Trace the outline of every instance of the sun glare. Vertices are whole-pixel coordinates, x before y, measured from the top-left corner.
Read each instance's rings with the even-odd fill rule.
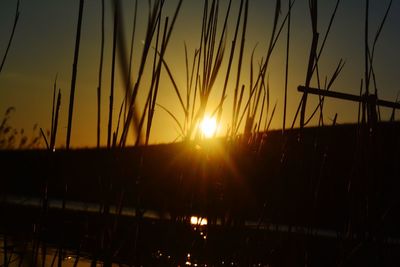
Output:
[[[207,225],[207,218],[198,217],[196,216],[192,216],[190,219],[190,223],[193,225],[200,225],[202,226]]]
[[[201,131],[204,136],[204,137],[208,138],[213,137],[217,129],[217,123],[215,118],[213,117],[211,117],[205,116],[200,125],[200,127]]]

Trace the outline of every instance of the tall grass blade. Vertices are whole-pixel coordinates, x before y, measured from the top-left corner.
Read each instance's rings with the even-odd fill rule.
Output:
[[[326,42],[328,37],[336,15],[340,2],[340,0],[337,0],[333,11],[331,15],[327,30],[326,31],[317,56],[316,61],[318,62],[324,49]],[[317,64],[316,63],[314,69],[319,65]]]
[[[285,72],[285,76],[284,95],[284,101],[283,120],[282,130],[283,134],[285,132],[286,124],[287,101],[287,90],[288,84],[289,68],[290,48],[290,39],[291,19],[291,8],[292,0],[289,0],[288,16],[287,31],[286,50]]]
[[[221,119],[222,113],[222,104],[223,102],[226,98],[226,92],[227,86],[229,79],[233,60],[235,51],[237,37],[239,30],[244,1],[242,0],[241,0],[239,10],[238,16],[237,17],[235,31],[234,36],[232,42],[229,59],[228,62],[227,71],[225,77],[223,88],[220,100],[219,108],[217,118],[217,125],[219,124]],[[231,4],[231,1],[228,3]],[[232,109],[235,110],[235,107]]]
[[[328,26],[326,31],[321,45],[319,49],[317,49],[318,40],[319,34],[317,30],[318,13],[317,4],[317,0],[310,0],[309,5],[311,17],[313,34],[312,45],[311,45],[309,61],[305,84],[310,84],[314,72],[316,72],[318,88],[321,88],[320,82],[320,78],[318,64],[319,60],[323,51],[337,12],[340,1],[341,0],[337,0],[333,11],[332,12]],[[301,108],[300,121],[300,128],[304,127],[310,120],[309,118],[305,123],[305,112],[307,101],[307,92],[305,92],[300,102],[293,121],[291,128],[293,128],[300,110]],[[320,108],[320,118],[319,123],[323,122],[323,97],[319,96],[319,103],[316,109]],[[336,73],[338,74],[331,77],[331,83],[336,80],[337,77],[341,70]],[[310,118],[314,116],[316,111],[315,109]],[[331,84],[324,88],[328,88],[333,84]],[[345,65],[343,63],[340,68],[341,68]]]
[[[57,79],[58,74],[56,74],[55,80],[53,85],[53,89],[52,106],[52,110],[51,123],[50,134],[52,140],[54,124],[55,109],[56,95]]]
[[[185,114],[185,116],[187,115],[188,111],[184,103],[179,89],[171,71],[167,63],[164,58],[161,60],[165,69],[166,69],[168,75],[171,81],[175,92],[179,100],[181,106]],[[189,97],[189,93],[187,96]],[[188,99],[187,102],[188,104]]]
[[[145,144],[147,145],[149,141],[150,137],[151,128],[154,115],[156,101],[158,94],[160,77],[161,73],[162,60],[164,57],[165,50],[166,46],[166,34],[168,27],[168,17],[166,17],[164,31],[161,43],[161,49],[160,58],[158,62],[156,71],[155,75],[155,79],[154,92],[152,95],[150,93],[150,102],[147,126]],[[157,54],[156,52],[155,55]]]
[[[101,98],[102,76],[103,62],[104,54],[104,50],[105,20],[105,5],[104,0],[102,0],[101,5],[101,41],[100,56],[99,71],[98,76],[97,97],[97,148],[101,147],[100,146],[101,130]]]
[[[396,109],[394,108],[393,107],[390,119],[390,122],[394,122],[395,121],[395,117]],[[394,102],[399,103],[399,100],[400,92],[398,92],[396,97],[396,101]]]
[[[312,75],[312,70],[315,62],[316,52],[318,40],[318,35],[319,35],[316,31],[313,35],[312,45],[310,51],[309,59],[308,68],[305,85],[307,87],[309,87],[311,81]],[[303,95],[301,103],[300,122],[300,128],[303,128],[305,125],[305,114],[307,102],[307,95],[306,91]]]
[[[275,111],[276,110],[277,102],[275,102],[273,109],[271,113],[271,116],[268,123],[266,128],[265,128],[264,132],[268,132],[269,129],[271,124],[274,117]]]
[[[156,103],[156,105],[163,109],[166,113],[167,112],[176,123],[178,126],[183,136],[185,133],[184,129],[182,125],[174,114],[168,109],[164,106],[160,104]]]
[[[369,21],[369,0],[366,0],[365,13],[365,22],[364,41],[364,46],[365,68],[365,75],[364,79],[365,83],[365,92],[367,98],[369,94],[369,84],[370,80],[369,73],[369,56],[368,56],[370,52],[369,47]]]
[[[373,63],[375,52],[376,45],[385,23],[392,5],[392,0],[391,0],[388,5],[385,12],[384,17],[383,17],[376,34],[373,42],[371,51],[368,51],[368,55],[369,65],[370,66],[369,71],[369,75],[368,73],[369,79],[372,76],[374,87],[375,92],[374,93],[376,97],[378,97],[378,93],[376,81],[376,78],[374,70]],[[381,107],[377,106],[378,114],[378,119],[380,122],[380,108]]]
[[[149,9],[149,15],[146,33],[143,50],[141,55],[141,59],[138,72],[137,77],[131,92],[129,90],[128,113],[125,119],[123,129],[121,135],[119,144],[121,147],[125,146],[127,138],[128,132],[132,123],[134,129],[138,139],[140,140],[142,134],[139,130],[139,122],[140,120],[138,116],[137,105],[135,105],[137,96],[147,60],[149,51],[159,17],[158,6],[160,2],[158,0],[151,9],[151,5]],[[119,28],[118,32],[120,33],[118,36],[119,41],[118,43],[119,47],[118,52],[120,65],[124,79],[126,85],[125,88],[130,88],[128,84],[129,80],[128,73],[127,64],[124,64],[125,58],[125,46],[123,23],[119,23]],[[118,1],[114,0],[114,8],[120,10],[121,8]],[[149,6],[151,4],[149,1]]]
[[[112,147],[116,147],[117,143],[117,139],[119,131],[120,121],[121,121],[122,111],[123,111],[125,106],[126,106],[125,103],[127,99],[125,97],[121,104],[118,116],[117,126],[116,130],[113,134]]]
[[[361,121],[361,115],[364,119],[364,105],[360,100],[358,110],[358,117],[357,124],[360,125]],[[360,86],[359,94],[360,98],[362,96],[363,86],[363,79],[361,79]],[[362,116],[361,114],[362,112]]]
[[[84,0],[80,0],[79,9],[78,20],[76,36],[75,51],[74,56],[74,60],[72,72],[71,88],[70,95],[69,111],[68,116],[67,136],[66,139],[66,149],[69,149],[70,145],[71,134],[72,126],[73,113],[74,103],[75,89],[77,73],[77,67],[79,55],[80,40],[83,12]]]
[[[56,107],[55,112],[54,123],[51,133],[52,131],[50,143],[50,147],[51,151],[54,151],[55,147],[57,132],[58,127],[59,113],[61,102],[61,91],[59,88],[58,94]]]
[[[245,43],[248,13],[248,0],[246,0],[245,4],[244,17],[242,29],[241,43],[240,46],[238,64],[238,65],[235,88],[235,95],[236,97],[237,95],[236,91],[237,92],[240,80],[241,74],[241,69],[243,57]],[[232,135],[233,138],[236,133],[237,129],[237,122],[239,114],[237,112],[240,108],[241,107],[237,107],[237,100],[235,96],[233,107],[234,107],[232,122],[232,128],[233,130]],[[251,87],[250,90],[252,89]]]
[[[335,70],[325,88],[325,90],[329,90],[332,88],[331,87],[340,74],[345,64],[345,63],[341,58]],[[320,95],[319,102],[314,110],[310,116],[303,125],[307,125],[312,119],[318,110],[320,110],[320,122],[321,120],[323,125],[323,111],[324,101],[325,97],[323,96],[321,97]]]
[[[0,75],[1,73],[3,68],[8,54],[10,48],[12,43],[15,32],[16,27],[18,23],[20,13],[19,11],[19,7],[20,1],[18,0],[17,3],[15,15],[14,21],[10,37],[6,48],[5,53],[2,60],[0,67]]]
[[[45,142],[47,150],[51,150],[50,149],[49,143],[44,132],[42,128],[40,128],[40,131],[43,138]]]
[[[263,116],[264,112],[265,105],[266,99],[266,91],[264,86],[262,87],[263,89],[263,98],[260,112],[259,117],[257,129],[257,133],[260,133],[260,130]]]
[[[109,113],[107,141],[107,148],[111,148],[112,128],[113,115],[114,89],[115,67],[115,66],[117,43],[116,45],[117,41],[119,14],[119,9],[115,8],[114,11],[113,35],[112,56],[111,77],[110,93],[109,102]]]
[[[372,45],[372,50],[370,54],[369,53],[369,58],[371,66],[372,68],[372,63],[374,56],[376,45],[377,43],[383,28],[385,24],[391,8],[392,4],[393,1],[391,0],[388,5],[385,12],[384,17],[383,17],[376,34],[374,40],[373,44]]]
[[[130,88],[132,85],[132,66],[133,54],[133,50],[135,39],[136,28],[137,14],[137,0],[135,0],[134,10],[133,21],[132,32],[131,37],[131,41],[129,58],[129,62],[128,73],[129,77],[125,94],[125,99],[124,101],[125,105],[124,114],[124,119],[126,119],[128,109],[128,105],[126,103],[128,102],[129,96],[129,92]]]
[[[158,20],[161,19],[160,14],[164,1],[156,1],[151,12],[150,11],[149,17],[145,41],[144,42],[144,47],[142,53],[142,57],[141,62],[139,66],[138,76],[134,86],[131,95],[130,93],[129,110],[127,116],[125,120],[124,125],[119,144],[120,146],[124,146],[126,143],[127,135],[131,121],[134,123],[137,136],[140,140],[141,133],[139,130],[139,120],[136,114],[137,109],[135,104],[137,95],[142,77],[144,70],[146,64],[147,58]],[[164,46],[163,50],[165,50],[168,44],[169,39],[171,35],[178,15],[182,4],[182,0],[180,0],[177,5],[171,25],[168,29],[165,39]],[[122,45],[119,50],[124,50]],[[159,63],[159,68],[161,67],[161,63]],[[123,58],[122,54],[119,56]],[[150,6],[152,4],[149,2]]]

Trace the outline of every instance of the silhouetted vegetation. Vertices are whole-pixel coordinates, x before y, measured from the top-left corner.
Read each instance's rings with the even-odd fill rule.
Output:
[[[102,148],[100,125],[102,93],[106,92],[102,83],[104,50],[105,4],[101,1],[101,44],[97,91],[97,146],[93,149],[70,149],[73,120],[75,84],[78,70],[80,35],[84,17],[84,0],[80,0],[71,84],[66,149],[56,148],[62,90],[57,88],[57,76],[54,82],[50,128],[48,132],[35,125],[32,138],[27,137],[25,131],[13,128],[9,123],[14,107],[7,109],[0,125],[0,161],[2,165],[0,195],[0,226],[3,266],[61,266],[70,259],[75,267],[84,261],[92,266],[116,264],[134,266],[317,266],[396,266],[400,264],[399,197],[400,125],[395,120],[395,102],[390,122],[383,122],[380,115],[378,93],[373,65],[376,45],[392,4],[390,0],[371,46],[369,42],[369,0],[366,1],[365,36],[365,73],[360,89],[358,121],[350,125],[337,124],[337,113],[329,126],[324,116],[324,100],[338,78],[344,69],[345,62],[340,58],[333,73],[322,78],[320,63],[333,24],[341,1],[336,1],[322,38],[317,0],[309,0],[312,33],[304,86],[299,86],[303,94],[290,128],[286,128],[291,32],[291,16],[296,0],[288,0],[286,10],[280,0],[275,1],[268,47],[256,67],[255,50],[253,46],[249,62],[245,62],[247,25],[251,0],[240,0],[236,6],[229,0],[223,11],[219,0],[204,0],[198,47],[190,49],[184,42],[185,68],[185,86],[178,85],[174,63],[166,60],[165,55],[184,1],[178,0],[171,18],[165,15],[167,0],[148,1],[147,28],[139,58],[134,57],[133,48],[136,41],[138,1],[134,1],[129,56],[125,37],[123,4],[117,0],[112,0],[113,29],[107,136],[107,148]],[[271,58],[285,28],[286,32],[285,84],[283,91],[283,129],[275,132],[270,129],[278,103],[272,104],[268,74],[272,66]],[[209,98],[218,78],[223,84],[217,106],[211,109],[219,124],[224,109],[233,110],[226,136],[204,139],[198,128],[209,107]],[[179,128],[179,142],[161,145],[149,145],[156,107],[168,113]],[[158,102],[159,91],[165,86],[172,86],[183,114],[183,118]],[[114,98],[114,85],[117,68],[123,80],[124,98],[116,116]],[[312,92],[318,94],[318,104],[307,115],[307,100]],[[234,34],[228,45],[229,58],[226,54],[229,20],[234,22]],[[19,15],[18,2],[14,26],[0,72],[8,52]],[[317,113],[319,117],[316,127],[305,128]],[[250,76],[248,81],[243,79],[244,66],[249,66]],[[138,93],[145,94],[145,101],[140,111]],[[164,73],[172,84],[161,84],[161,77]],[[232,107],[226,107],[227,95],[233,97]],[[44,141],[47,150],[35,150],[27,148],[38,148]],[[143,82],[145,73],[150,73],[149,84]],[[131,131],[135,137],[130,147],[128,136]],[[137,64],[137,73],[133,74],[133,64]],[[374,92],[369,88],[372,80],[374,84]],[[198,218],[207,219],[204,226]],[[196,216],[196,223],[191,222],[191,216]]]

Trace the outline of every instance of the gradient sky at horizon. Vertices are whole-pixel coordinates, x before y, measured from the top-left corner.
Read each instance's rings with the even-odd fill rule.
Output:
[[[11,125],[16,128],[30,129],[36,123],[44,129],[50,128],[53,85],[56,74],[58,75],[57,85],[62,91],[58,141],[58,147],[65,145],[69,96],[79,1],[61,0],[57,1],[45,0],[32,1],[22,0],[20,6],[20,16],[13,42],[0,78],[0,119],[9,105],[17,108],[11,117]],[[73,147],[96,146],[96,94],[100,48],[100,15],[101,1],[86,0],[85,4],[76,90],[74,116],[71,143]],[[323,54],[320,63],[321,77],[330,76],[341,58],[345,60],[346,64],[341,75],[333,87],[337,91],[358,94],[361,80],[364,74],[364,35],[365,1],[348,0],[341,3]],[[400,0],[394,0],[388,18],[377,45],[374,66],[380,98],[395,101],[398,91],[397,78],[400,73],[400,52],[400,37],[398,27],[400,23]],[[310,43],[312,36],[307,0],[297,0],[293,8],[290,58],[287,126],[290,125],[301,96],[296,89],[298,85],[304,84]],[[200,39],[203,1],[184,0],[165,56],[180,87],[185,85],[185,70],[184,41],[187,45],[191,59]],[[250,54],[256,44],[255,63],[265,56],[271,30],[275,1],[250,0],[247,34],[241,84],[247,84],[250,68]],[[277,110],[271,126],[275,129],[282,128],[284,75],[286,30],[284,30],[273,53],[268,72],[271,88],[271,104],[277,103]],[[106,35],[102,101],[102,145],[106,144],[111,57],[112,29],[112,12],[110,1],[106,1]],[[178,136],[176,123],[162,109],[156,109],[151,139],[151,143],[171,142]],[[227,48],[221,71],[210,98],[209,111],[214,110],[220,96],[238,9],[239,0],[234,0],[228,27]],[[4,54],[14,19],[16,0],[5,0],[0,2],[0,59]],[[354,122],[357,117],[357,104],[327,99],[325,109],[326,124],[338,112],[338,123]],[[180,119],[184,118],[171,83],[163,69],[158,102],[172,111]],[[139,60],[146,27],[147,1],[139,1],[137,32],[134,52],[133,75],[137,73],[136,64]],[[370,40],[372,41],[389,1],[372,0],[370,4]],[[323,36],[329,22],[329,18],[336,1],[319,1],[319,30]],[[230,120],[235,77],[231,75],[220,133],[225,132]],[[128,37],[132,28],[133,0],[123,0],[123,6],[126,32]],[[122,82],[117,73],[114,118],[116,122],[123,95]],[[165,15],[172,16],[178,0],[168,0],[166,4]],[[315,107],[317,98],[310,97],[308,113]],[[224,15],[228,1],[221,1],[221,19]],[[147,91],[146,82],[138,105],[143,106],[143,96]],[[282,1],[282,16],[287,11],[287,1]],[[382,119],[388,119],[390,111],[386,110]]]

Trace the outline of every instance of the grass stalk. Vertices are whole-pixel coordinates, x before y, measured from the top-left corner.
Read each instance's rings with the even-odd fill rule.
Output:
[[[390,122],[394,122],[395,121],[396,109],[394,108],[393,107],[390,118]],[[400,93],[398,92],[397,94],[395,103],[399,103],[399,99]]]
[[[221,119],[222,113],[222,104],[225,98],[226,98],[226,94],[227,86],[229,78],[235,51],[237,37],[239,30],[244,1],[242,0],[241,0],[238,15],[236,22],[236,24],[234,36],[231,45],[230,55],[229,57],[227,71],[225,77],[223,88],[221,96],[220,101],[217,118],[217,125],[219,125]],[[230,8],[231,1],[229,2],[229,6]]]
[[[44,139],[46,146],[47,150],[50,150],[50,146],[48,141],[46,137],[46,135],[41,127],[40,130],[43,140]]]
[[[101,5],[101,40],[100,57],[99,70],[98,77],[97,98],[97,148],[100,148],[101,132],[101,100],[102,78],[103,61],[104,55],[104,50],[105,20],[105,5],[104,0],[102,0]]]
[[[315,47],[315,57],[312,69],[310,69],[311,65],[309,64],[309,68],[307,72],[306,83],[310,83],[312,77],[314,72],[316,71],[317,80],[318,88],[321,88],[320,83],[318,64],[320,58],[323,51],[337,12],[340,1],[341,0],[337,0],[335,7],[331,15],[329,23],[326,31],[321,45],[317,54]],[[319,96],[319,102],[316,109],[310,117],[306,122],[303,121],[304,117],[301,117],[300,126],[301,128],[308,124],[318,108],[320,109],[320,118],[319,123],[323,122],[323,109],[324,97]],[[334,81],[335,81],[344,65],[344,61],[340,60],[339,64],[332,77],[329,84],[324,88],[326,89],[330,88]],[[305,111],[307,96],[305,92],[299,106],[301,106],[302,110],[301,116],[305,116]],[[316,7],[310,5],[311,15],[312,21],[317,20],[317,14]],[[319,33],[316,31],[316,27],[317,23],[313,22],[313,42],[314,40],[314,36]],[[296,113],[292,126],[293,127],[296,120],[299,110]],[[313,45],[310,51],[310,57],[313,50]]]
[[[51,122],[50,135],[52,138],[54,125],[55,107],[56,95],[57,79],[58,74],[56,74],[55,80],[53,86],[53,90],[52,105]]]
[[[240,48],[239,53],[238,66],[236,80],[234,100],[233,107],[232,128],[233,132],[232,133],[232,137],[236,134],[237,128],[237,121],[239,113],[238,114],[240,107],[241,106],[237,107],[238,103],[237,102],[237,93],[240,80],[241,68],[243,57],[244,49],[246,34],[247,23],[248,11],[248,0],[246,0],[245,4],[244,17],[242,29],[242,34]],[[250,90],[252,89],[251,87]]]
[[[214,56],[217,34],[216,36],[217,31],[218,21],[219,5],[218,1],[213,1],[210,10],[210,15],[208,12],[207,3],[205,6],[205,14],[203,20],[204,20],[202,32],[204,32],[203,37],[203,66],[202,79],[199,85],[199,95],[200,105],[193,124],[192,122],[192,128],[197,121],[203,117],[207,106],[209,96],[213,88],[214,83],[216,79],[220,69],[224,55],[226,39],[226,26],[230,11],[230,4],[228,7],[224,23],[219,40],[218,46],[215,57]],[[193,107],[195,106],[195,98],[194,100]]]
[[[293,1],[289,0],[289,5],[287,29],[286,49],[286,53],[285,72],[285,76],[284,95],[284,103],[283,118],[282,133],[286,132],[285,131],[286,125],[287,100],[287,90],[288,84],[289,68],[290,48],[290,40],[291,20],[291,6],[292,2]]]
[[[125,103],[127,99],[125,97],[123,101],[121,104],[118,116],[118,118],[116,130],[113,134],[112,145],[112,147],[116,147],[117,143],[117,139],[119,131],[120,122],[121,120],[122,112],[125,106],[126,106]]]
[[[323,51],[328,37],[336,15],[340,2],[340,0],[337,0],[333,11],[332,12],[328,26],[326,31],[322,42],[318,53],[316,59],[317,63],[318,62],[321,56]],[[318,64],[315,64],[313,71],[317,68]]]
[[[262,87],[260,84],[258,91],[256,99],[255,97],[254,100],[252,112],[250,116],[254,118],[257,112],[261,96],[262,91]],[[250,112],[250,107],[249,110]]]
[[[109,104],[109,115],[107,137],[107,148],[110,148],[112,144],[111,145],[112,139],[112,128],[113,114],[114,90],[115,68],[116,53],[117,45],[117,41],[119,14],[119,9],[115,8],[114,11],[113,33],[113,39],[112,56],[111,77],[110,91]]]
[[[341,58],[337,66],[337,67],[334,72],[329,81],[324,88],[326,91],[330,90],[334,82],[340,74],[345,64],[345,63]],[[320,121],[323,120],[322,117],[322,113],[324,102],[325,97],[323,96],[319,96],[319,102],[314,110],[310,116],[303,125],[307,125],[311,120],[319,109],[320,111]],[[318,68],[319,67],[315,68],[318,69]]]
[[[309,2],[310,8],[311,19],[312,25],[312,30],[313,34],[310,52],[306,77],[305,86],[309,87],[313,74],[314,65],[316,62],[316,54],[319,36],[319,34],[317,30],[318,12],[317,0],[312,0]],[[306,91],[303,95],[301,102],[300,123],[300,128],[302,129],[305,125],[305,114],[307,102],[307,95]]]
[[[263,89],[263,98],[261,106],[261,110],[259,116],[258,124],[257,129],[257,133],[260,133],[261,124],[264,112],[265,105],[266,99],[266,91],[264,86],[262,87]]]
[[[271,115],[269,119],[269,121],[265,129],[264,128],[264,132],[267,132],[269,129],[272,121],[274,117],[275,112],[277,104],[277,101],[274,105],[273,109],[271,113]]]
[[[185,114],[186,117],[188,112],[187,107],[191,106],[190,105],[190,91],[188,90],[186,102],[186,105],[184,104],[183,99],[181,95],[180,90],[174,78],[170,68],[166,61],[163,58],[162,61],[163,65],[166,70],[169,77],[171,81],[176,94],[178,98],[180,104]]]
[[[187,49],[186,42],[184,42],[185,59],[186,75],[186,106],[189,107],[190,103],[191,84],[191,79],[189,74],[189,70],[188,53]],[[183,130],[185,131],[187,127],[188,129],[189,120],[188,113],[186,110],[185,105],[183,105],[184,112],[185,114],[184,128]],[[182,106],[183,102],[181,98],[180,97],[181,103]],[[180,95],[179,93],[178,91],[178,95]]]
[[[375,35],[374,41],[373,42],[371,51],[368,49],[367,53],[368,51],[369,70],[368,76],[370,80],[371,79],[371,75],[374,85],[374,90],[375,90],[374,94],[378,97],[378,92],[376,78],[373,65],[373,60],[374,58],[376,45],[386,21],[393,2],[392,0],[391,0],[388,5],[385,12],[378,29]],[[378,115],[378,119],[380,122],[380,108],[381,107],[377,106]]]
[[[201,59],[203,52],[203,37],[205,34],[205,27],[208,9],[208,1],[206,0],[204,6],[203,11],[203,15],[201,33],[198,51],[197,63],[196,68],[195,77],[194,88],[193,99],[193,103],[191,111],[191,117],[190,119],[191,123],[189,124],[193,125],[195,118],[195,111],[198,88],[202,86],[198,84],[201,84],[200,79],[200,71]],[[192,130],[190,127],[189,131],[188,136],[190,139]]]
[[[70,145],[71,134],[72,126],[73,113],[74,103],[75,90],[77,73],[77,67],[79,55],[80,40],[81,32],[82,20],[83,14],[84,0],[80,0],[79,7],[78,22],[77,27],[76,38],[75,49],[73,66],[72,73],[71,87],[70,94],[70,101],[69,105],[68,122],[67,130],[66,145],[66,149],[69,149]]]
[[[258,92],[255,93],[256,97],[254,98],[254,102],[252,106],[249,106],[248,113],[248,118],[251,117],[252,123],[252,125],[255,121],[256,116],[258,109],[261,97],[261,94],[263,94],[263,98],[262,105],[258,122],[255,126],[254,131],[255,131],[259,132],[261,119],[264,108],[266,96],[265,88],[264,84],[261,83],[258,87],[254,87],[254,88],[258,88]],[[253,75],[252,71],[251,71],[251,75],[250,82],[251,88],[253,88],[253,84],[252,81]],[[251,99],[251,90],[249,98]],[[252,63],[251,65],[251,70],[252,70]],[[260,64],[260,70],[261,68],[261,64]],[[250,112],[251,109],[251,114]]]
[[[124,125],[119,144],[120,146],[124,146],[126,143],[127,135],[131,121],[135,121],[136,114],[136,107],[135,103],[141,80],[147,60],[148,55],[154,35],[156,28],[157,22],[160,18],[160,12],[158,12],[161,3],[164,3],[164,1],[156,1],[151,10],[149,16],[147,31],[143,49],[141,62],[139,68],[137,79],[133,88],[129,103],[129,110]],[[182,0],[180,0],[175,10],[175,13],[172,22],[165,39],[165,50],[167,45],[176,21],[177,16],[179,12],[182,2]],[[139,131],[139,120],[137,120],[136,129],[137,135],[142,135]],[[123,51],[122,47],[119,49]]]
[[[169,26],[168,20],[170,18],[166,17],[162,39],[161,41],[160,52],[158,52],[159,37],[161,24],[162,4],[159,10],[156,39],[156,44],[153,65],[152,78],[150,88],[146,102],[145,106],[139,126],[139,132],[142,129],[144,122],[145,117],[147,116],[147,120],[145,142],[145,146],[149,142],[152,124],[155,110],[156,102],[158,94],[161,71],[161,66],[165,65],[164,56],[171,33],[176,21],[177,16],[180,8],[181,3],[180,1],[177,8],[172,21],[171,26]],[[136,145],[140,144],[139,143],[139,139],[136,140]],[[157,54],[159,58],[157,62]]]
[[[288,12],[287,13],[280,25],[278,25],[279,18],[281,11],[281,1],[277,0],[275,7],[275,14],[273,20],[273,27],[267,52],[266,59],[264,62],[262,60],[259,73],[256,81],[254,86],[250,90],[250,95],[243,112],[245,112],[246,112],[250,105],[253,96],[259,94],[255,94],[257,87],[264,84],[266,74],[270,59],[276,44],[285,25],[288,19],[289,14],[296,0],[290,3]],[[234,135],[239,128],[243,117],[244,117],[244,113],[243,113],[239,121],[239,122],[232,123],[236,126],[233,130]],[[240,114],[235,114],[236,118]],[[267,104],[267,112],[268,110],[268,102]],[[257,90],[261,90],[261,86],[260,88]],[[234,104],[235,106],[235,99]],[[268,96],[268,91],[267,94]]]
[[[359,102],[358,108],[357,123],[359,127],[361,121],[360,120],[361,116],[361,112],[362,104],[363,103]],[[360,97],[362,95],[363,83],[363,79],[361,79],[361,81],[359,93]]]
[[[156,105],[163,109],[166,112],[171,116],[176,123],[179,128],[179,129],[181,132],[181,134],[184,134],[185,133],[185,129],[184,128],[181,124],[176,116],[168,109],[162,105],[157,103],[156,104]]]
[[[368,35],[369,29],[369,0],[366,0],[365,5],[365,22],[364,41],[364,46],[365,74],[364,78],[365,84],[365,93],[367,98],[369,94],[369,84],[370,80],[369,73],[369,61],[368,56],[370,52],[369,51],[369,33]]]
[[[55,147],[57,132],[58,127],[59,113],[61,102],[61,90],[59,90],[58,93],[56,108],[55,110],[54,123],[51,134],[50,147],[51,151],[54,151]]]
[[[8,53],[12,43],[15,32],[16,27],[18,23],[20,13],[19,10],[20,1],[18,0],[17,3],[15,15],[14,21],[10,37],[6,48],[5,53],[2,60],[0,67],[0,73],[1,73],[5,63]]]
[[[158,68],[157,53],[159,42],[161,23],[161,17],[162,13],[161,12],[162,10],[160,9],[159,19],[157,25],[157,29],[155,45],[156,50],[154,54],[152,69],[152,76],[150,88],[142,116],[139,126],[139,131],[141,131],[146,117],[147,115],[147,121],[145,137],[145,143],[147,144],[148,140],[147,136],[148,136],[150,124],[152,119],[151,117],[151,113],[153,97],[154,92],[156,87],[160,72]],[[160,53],[160,58],[163,58],[162,51]],[[137,139],[136,144],[138,144],[139,143],[139,139]],[[165,35],[165,30],[164,32],[164,37]]]
[[[243,98],[244,91],[245,89],[245,85],[243,84],[241,88],[241,89],[238,100],[236,107],[237,105],[237,111],[236,109],[235,114],[239,114],[240,112],[241,105]],[[246,111],[244,111],[243,113],[244,115]],[[237,132],[233,133],[236,134],[236,133]]]
[[[213,0],[210,7],[208,0],[204,3],[202,24],[199,48],[195,50],[193,63],[190,70],[189,65],[187,48],[185,43],[186,84],[186,104],[184,102],[179,89],[167,64],[164,60],[163,64],[166,69],[183,110],[185,114],[184,124],[179,123],[180,128],[183,132],[182,135],[184,139],[190,139],[198,122],[204,115],[207,105],[209,96],[212,90],[222,64],[225,49],[227,22],[229,17],[231,6],[230,0],[226,13],[223,26],[219,38],[217,38],[217,33],[219,6],[219,1]],[[218,104],[218,109],[222,106]],[[195,92],[192,94],[192,89]],[[177,117],[173,116],[174,120]],[[169,113],[169,110],[165,110]],[[200,103],[198,104],[197,99]]]
[[[134,10],[133,21],[132,31],[131,38],[130,53],[129,58],[129,62],[128,73],[129,77],[125,94],[125,100],[124,119],[126,119],[128,109],[128,105],[126,104],[129,98],[129,90],[132,85],[132,66],[133,54],[133,50],[135,39],[136,28],[137,14],[137,0],[135,0]]]
[[[318,88],[321,88],[318,67],[318,63],[325,46],[328,37],[340,3],[340,0],[337,0],[333,11],[331,15],[329,23],[326,31],[321,45],[319,49],[317,47],[318,43],[319,35],[317,28],[318,14],[318,10],[317,1],[310,1],[309,4],[312,26],[313,37],[311,46],[308,66],[305,84],[307,88],[311,81],[313,75],[316,70],[317,76]],[[298,109],[296,113],[291,127],[293,128],[300,110],[301,108],[300,117],[300,128],[303,128],[310,120],[314,116],[315,110],[309,119],[305,123],[305,113],[307,101],[307,92],[305,92],[300,102]],[[338,67],[340,70],[337,69],[332,77],[330,84],[326,88],[330,87],[337,77],[344,65],[341,59]],[[319,102],[317,106],[320,110],[320,122],[323,121],[323,103],[324,97],[319,96]]]
[[[141,132],[139,132],[139,122],[137,110],[136,99],[146,64],[151,44],[153,38],[156,25],[158,19],[158,6],[161,1],[155,1],[154,6],[149,8],[149,15],[144,46],[142,51],[140,64],[137,77],[131,92],[129,91],[128,111],[127,115],[125,119],[121,135],[119,144],[121,147],[125,146],[129,129],[132,121],[137,135],[140,140],[141,136]],[[122,25],[123,24],[119,23],[119,35],[120,43],[119,50],[121,66],[123,70],[121,74],[125,75],[124,79],[127,84],[126,88],[130,88],[128,84],[129,80],[128,73],[128,69],[126,69],[126,65],[123,63],[125,59],[123,54],[125,50],[124,45],[123,47],[124,42]],[[114,1],[114,8],[120,8],[118,1]]]
[[[166,34],[168,26],[168,18],[167,16],[165,23],[164,33],[161,44],[161,53],[157,69],[154,93],[152,96],[150,110],[149,109],[148,123],[147,127],[145,144],[147,145],[149,141],[150,137],[151,129],[154,115],[156,102],[158,94],[159,89],[159,85],[161,72],[162,60],[164,57],[166,46]]]

